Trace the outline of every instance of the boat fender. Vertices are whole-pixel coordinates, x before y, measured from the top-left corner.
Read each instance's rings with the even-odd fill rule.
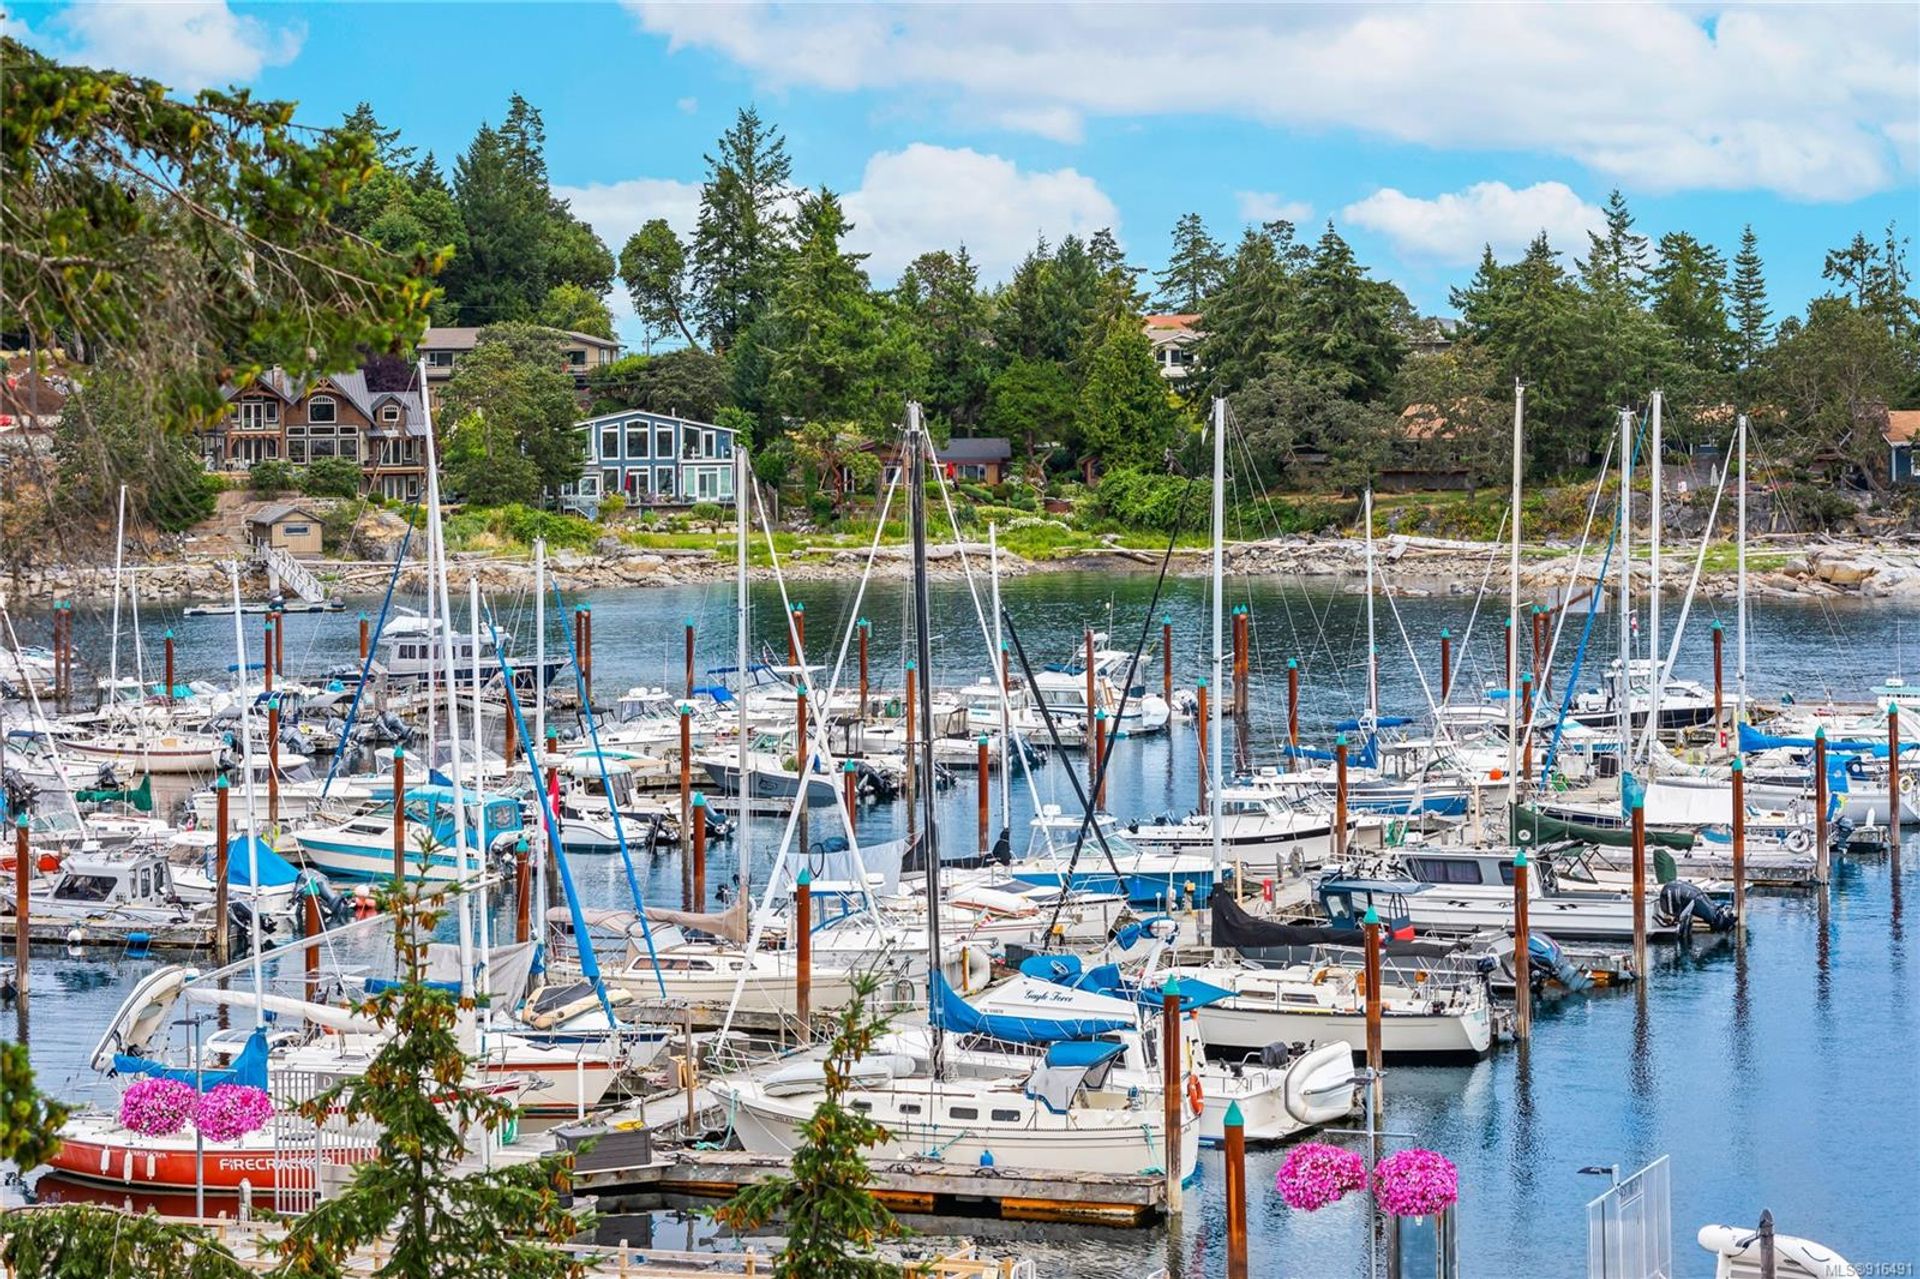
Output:
[[[111,1158],[111,1149],[103,1145],[100,1152],[100,1171],[103,1176],[108,1174],[110,1170]]]
[[[134,1153],[130,1148],[124,1152],[122,1164],[122,1181],[130,1183],[133,1177],[133,1171]]]
[[[157,1171],[157,1161],[154,1153],[149,1152],[146,1157],[145,1177],[150,1183],[156,1179]]]
[[[1202,1084],[1198,1075],[1189,1074],[1187,1088],[1187,1098],[1194,1115],[1198,1116],[1204,1113],[1204,1093]]]

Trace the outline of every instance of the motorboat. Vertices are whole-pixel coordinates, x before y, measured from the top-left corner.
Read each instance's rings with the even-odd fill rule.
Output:
[[[1508,849],[1453,848],[1425,845],[1403,849],[1395,856],[1367,860],[1327,873],[1316,884],[1316,895],[1332,923],[1355,927],[1370,905],[1378,906],[1380,917],[1404,921],[1420,933],[1459,936],[1495,928],[1511,932],[1514,926],[1513,854]],[[1633,894],[1601,888],[1573,889],[1559,884],[1551,860],[1540,858],[1528,880],[1530,925],[1565,941],[1612,940],[1634,937]],[[1656,893],[1651,884],[1645,914],[1646,935],[1653,941],[1673,940],[1678,932],[1673,923],[1659,918]]]
[[[522,805],[512,797],[439,785],[408,786],[402,811],[404,862],[408,879],[436,883],[454,882],[484,866],[492,856],[510,850],[523,835]],[[295,828],[291,836],[306,861],[332,878],[375,880],[391,878],[394,871],[395,808],[390,787],[362,813],[336,825]],[[455,803],[464,807],[466,849],[455,849]]]

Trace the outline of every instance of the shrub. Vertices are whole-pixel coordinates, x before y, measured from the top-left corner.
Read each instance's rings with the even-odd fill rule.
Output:
[[[598,517],[602,523],[613,523],[627,510],[627,500],[622,493],[612,493],[605,496],[600,500],[597,510]]]
[[[726,513],[719,504],[711,502],[699,502],[694,505],[690,513],[693,523],[712,529],[717,529],[726,519]]]
[[[305,495],[315,497],[352,498],[359,494],[363,481],[363,474],[358,464],[352,460],[337,457],[319,459],[307,465],[298,477],[299,490]]]
[[[278,460],[267,460],[255,464],[249,472],[249,488],[256,497],[271,497],[284,492],[294,487],[295,476],[289,463]]]
[[[1094,492],[1094,513],[1127,527],[1161,532],[1204,531],[1210,523],[1211,486],[1208,480],[1191,481],[1185,477],[1153,473],[1122,466],[1102,476]]]

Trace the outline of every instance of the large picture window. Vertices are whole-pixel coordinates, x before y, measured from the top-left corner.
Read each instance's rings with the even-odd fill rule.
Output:
[[[309,424],[334,424],[337,420],[337,404],[333,398],[325,396],[316,396],[309,401],[307,416]]]

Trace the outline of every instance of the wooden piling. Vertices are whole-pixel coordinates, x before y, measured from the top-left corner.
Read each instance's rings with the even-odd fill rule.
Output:
[[[1173,698],[1173,634],[1170,614],[1163,614],[1162,637],[1163,699],[1171,709]]]
[[[1529,1039],[1531,1031],[1530,934],[1528,886],[1529,867],[1525,849],[1517,850],[1513,861],[1514,877],[1514,959],[1516,1015],[1515,1028],[1516,1038],[1522,1041]]]
[[[304,924],[303,936],[312,944],[321,934],[323,929],[318,895],[313,885],[307,885],[303,888]],[[304,948],[306,987],[306,997],[309,1003],[317,1002],[320,983],[320,945],[308,944]]]
[[[277,609],[273,612],[274,622],[274,651],[273,658],[275,674],[281,677],[285,675],[285,637],[286,629],[284,612]]]
[[[692,890],[692,911],[705,911],[707,907],[706,866],[708,808],[704,794],[695,794],[692,804],[691,872]],[[747,820],[747,813],[743,807],[739,820]]]
[[[1452,670],[1451,655],[1452,642],[1450,632],[1446,627],[1440,631],[1440,674],[1439,697],[1442,703],[1447,702],[1450,692]]]
[[[868,619],[862,617],[857,624],[859,688],[858,711],[859,722],[864,725],[868,714],[869,686],[869,643],[871,627]]]
[[[1634,960],[1637,978],[1643,982],[1648,979],[1646,896],[1646,843],[1644,794],[1634,795],[1631,812],[1633,939]]]
[[[1532,607],[1530,615],[1532,632],[1532,671],[1535,684],[1539,686],[1543,682],[1546,663],[1548,638],[1547,631],[1547,616],[1545,610],[1537,604]]]
[[[592,687],[594,667],[593,642],[593,617],[590,604],[582,604],[580,608],[580,629],[583,637],[581,670],[583,689],[583,713],[591,715],[592,703]],[[743,671],[741,678],[746,678]]]
[[[267,707],[268,763],[267,785],[268,797],[268,827],[277,833],[279,822],[279,749],[280,711],[278,696],[269,699]]]
[[[527,841],[524,836],[515,843],[515,891],[516,903],[515,936],[516,944],[525,944],[531,940],[532,905],[531,901],[532,881],[531,853]]]
[[[1888,823],[1888,851],[1895,860],[1893,864],[1897,875],[1901,840],[1901,815],[1902,803],[1900,767],[1900,740],[1898,703],[1890,700],[1888,708],[1888,740],[1889,744],[1888,785],[1889,804]]]
[[[1096,810],[1103,809],[1105,805],[1105,789],[1104,770],[1102,766],[1106,744],[1106,730],[1107,722],[1105,710],[1096,710],[1090,722],[1089,761],[1089,778]]]
[[[170,708],[176,704],[175,687],[175,640],[174,633],[169,627],[164,634],[164,647],[165,701]]]
[[[557,761],[559,755],[557,728],[550,725],[546,729],[544,755],[547,765],[544,782],[545,790],[544,802],[553,816],[555,828],[559,826],[559,785]],[[546,906],[552,908],[561,905],[563,890],[558,864],[561,850],[557,843],[548,842],[543,853],[548,863],[546,878]]]
[[[1521,734],[1522,760],[1521,778],[1529,783],[1532,779],[1533,737],[1531,729],[1535,677],[1531,672],[1522,675],[1522,702],[1518,730]]]
[[[264,623],[262,652],[263,660],[263,687],[265,692],[272,693],[274,685],[275,627],[270,613]]]
[[[1347,852],[1348,830],[1348,745],[1346,736],[1343,732],[1337,736],[1335,745],[1336,785],[1334,831],[1335,860],[1344,861]]]
[[[1181,1034],[1181,992],[1178,977],[1170,977],[1162,988],[1162,1039],[1164,1150],[1163,1163],[1167,1180],[1167,1205],[1170,1215],[1181,1212],[1181,1109],[1185,1104],[1183,1044]]]
[[[1209,691],[1206,677],[1197,680],[1197,736],[1199,765],[1197,773],[1198,781],[1198,806],[1203,812],[1208,808],[1208,735],[1210,730],[1209,707]]]
[[[17,1008],[27,1010],[29,999],[30,943],[31,921],[30,890],[33,878],[29,831],[30,819],[24,811],[15,816],[15,983]]]
[[[406,873],[406,843],[405,828],[406,822],[405,759],[404,748],[396,746],[393,751],[393,777],[392,784],[393,806],[393,873],[396,880],[404,881]]]
[[[358,657],[363,664],[367,659],[370,647],[370,636],[369,619],[365,613],[361,612],[358,616]]]
[[[990,797],[991,789],[989,782],[989,737],[983,732],[977,739],[977,824],[978,832],[977,843],[978,851],[984,854],[989,846]]]
[[[216,813],[214,840],[214,857],[215,931],[214,946],[216,967],[225,967],[229,961],[228,893],[230,805],[230,785],[226,776],[222,775],[215,779]]]
[[[857,824],[858,808],[858,774],[856,764],[851,760],[846,760],[842,767],[844,802],[849,833],[854,833]]]
[[[808,738],[808,689],[802,684],[796,689],[795,706],[796,747],[795,764],[800,790],[800,802],[803,818],[807,800],[805,789],[810,773],[810,750]]]
[[[1288,742],[1290,747],[1298,748],[1299,743],[1299,707],[1300,675],[1298,661],[1295,657],[1287,660],[1288,682]]]
[[[685,621],[684,634],[685,696],[689,699],[693,698],[695,686],[695,623],[691,617]]]
[[[796,1011],[800,1025],[801,1042],[810,1041],[811,935],[811,872],[803,866],[797,878],[795,891]],[[939,958],[933,957],[932,962],[938,972]],[[929,909],[938,909],[938,903],[929,903]]]
[[[1814,747],[1815,822],[1816,881],[1823,885],[1829,879],[1828,820],[1829,790],[1827,774],[1828,751],[1825,730],[1823,726],[1816,729]]]
[[[805,621],[804,604],[796,601],[791,608],[792,625],[789,631],[789,653],[790,665],[799,667],[804,654],[805,632]],[[803,681],[806,677],[804,672],[797,672],[797,678]]]
[[[1223,1123],[1227,1241],[1226,1279],[1248,1279],[1247,1184],[1246,1180],[1244,1119],[1236,1101],[1230,1101]]]
[[[691,911],[700,909],[694,897],[691,857],[692,790],[691,785],[691,703],[683,703],[679,709],[679,797],[679,826],[683,864],[683,894],[684,908]],[[746,811],[744,803],[741,811],[743,821]]]
[[[1710,626],[1712,648],[1714,704],[1714,724],[1716,733],[1721,741],[1725,741],[1723,682],[1723,662],[1724,630],[1721,622],[1715,619]]]
[[[584,681],[587,669],[586,646],[586,622],[584,609],[576,606],[572,633],[574,653],[574,663],[576,668]]]
[[[503,708],[503,758],[506,768],[513,769],[518,752],[518,732],[519,726],[517,709],[512,698],[508,698]]]
[[[1376,907],[1369,905],[1363,918],[1364,952],[1366,1056],[1373,1096],[1373,1112],[1376,1117],[1384,1113],[1383,1046],[1382,1024],[1383,1004],[1381,987],[1382,955],[1382,924]]]
[[[1736,755],[1731,764],[1732,845],[1733,885],[1733,901],[1736,923],[1744,931],[1746,886],[1745,882],[1746,816],[1744,796],[1744,770],[1742,758]]]

